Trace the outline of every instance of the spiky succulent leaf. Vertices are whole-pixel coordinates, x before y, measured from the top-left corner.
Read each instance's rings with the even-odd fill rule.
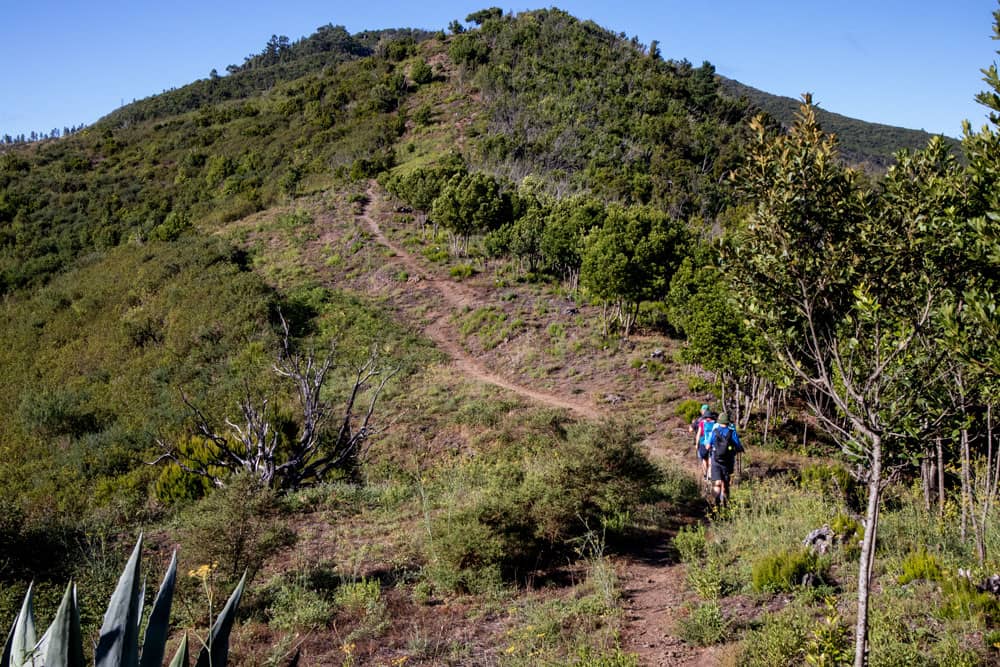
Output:
[[[169,620],[171,611],[173,594],[176,581],[177,555],[175,550],[169,565],[153,604],[151,614],[145,632],[142,648],[140,667],[160,667],[163,659],[169,628]]]
[[[229,649],[229,638],[240,600],[242,596],[247,576],[245,572],[240,581],[217,618],[210,633],[208,646],[201,649],[195,667],[226,667]]]
[[[139,598],[141,594],[140,557],[142,542],[141,534],[120,578],[105,614],[95,655],[95,667],[138,667]]]
[[[44,654],[44,664],[51,667],[85,667],[81,626],[75,585],[71,583],[66,590],[53,621],[46,632],[47,644]]]
[[[189,656],[188,637],[186,633],[185,634],[178,649],[170,663],[169,667],[188,667],[189,663]]]
[[[15,621],[11,639],[11,650],[8,664],[12,667],[20,667],[31,660],[37,641],[37,637],[33,614],[33,581],[29,586],[24,598],[21,609]]]

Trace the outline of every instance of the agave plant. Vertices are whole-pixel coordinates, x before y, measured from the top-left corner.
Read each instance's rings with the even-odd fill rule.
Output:
[[[169,619],[176,580],[176,556],[175,552],[153,603],[141,646],[139,640],[143,609],[144,590],[140,573],[140,559],[142,540],[141,534],[115,589],[104,617],[94,657],[95,667],[161,667],[169,629]],[[37,638],[33,612],[33,590],[30,586],[4,647],[0,667],[85,667],[80,617],[75,584],[71,583],[67,588],[53,621],[41,638]],[[195,667],[225,667],[228,659],[229,637],[246,579],[244,575],[214,623],[207,642],[199,653]],[[189,667],[188,640],[186,634],[168,667]]]

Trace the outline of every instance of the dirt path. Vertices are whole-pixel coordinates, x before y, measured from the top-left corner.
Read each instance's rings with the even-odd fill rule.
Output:
[[[391,249],[396,255],[395,259],[404,265],[411,275],[419,277],[420,282],[436,291],[442,296],[449,307],[448,311],[432,313],[432,322],[424,327],[424,333],[449,355],[460,372],[479,381],[496,386],[534,401],[551,407],[569,410],[587,419],[596,420],[606,416],[593,405],[533,389],[506,379],[492,372],[461,347],[458,343],[459,334],[449,322],[450,311],[473,307],[483,301],[474,291],[466,286],[447,279],[441,279],[429,273],[413,255],[387,237],[376,220],[369,214],[370,204],[359,216],[379,243]],[[367,192],[370,202],[377,201],[377,190],[370,185]]]
[[[714,650],[689,646],[676,635],[676,622],[694,597],[686,587],[684,566],[679,564],[671,547],[672,531],[663,530],[650,535],[621,559],[620,583],[623,591],[626,625],[622,638],[624,650],[639,655],[640,664],[649,667],[674,666],[708,667],[720,663]],[[416,289],[433,291],[443,299],[443,306],[431,307],[426,314],[428,323],[423,326],[424,334],[450,356],[457,371],[478,381],[490,384],[547,406],[568,410],[584,418],[594,420],[608,416],[592,404],[533,389],[505,378],[490,370],[461,346],[456,328],[448,321],[451,313],[466,307],[473,308],[483,303],[483,297],[469,286],[436,276],[410,252],[387,237],[378,222],[370,213],[379,199],[379,192],[370,184],[367,191],[369,203],[358,216],[379,243],[393,251],[395,261],[403,265]],[[677,449],[665,446],[661,437],[650,437],[643,444],[651,451],[682,466],[691,468],[692,476],[697,474],[694,461],[685,459]],[[691,508],[691,512],[695,517],[700,510]]]

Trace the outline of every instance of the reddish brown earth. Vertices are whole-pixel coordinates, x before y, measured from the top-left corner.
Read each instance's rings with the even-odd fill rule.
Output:
[[[423,333],[448,355],[454,371],[480,382],[490,384],[539,404],[567,410],[584,419],[596,420],[613,416],[615,407],[599,403],[599,397],[612,393],[621,386],[604,378],[604,386],[591,386],[587,396],[575,395],[557,380],[540,389],[528,378],[498,367],[497,355],[480,354],[460,343],[462,337],[451,319],[454,313],[490,303],[488,288],[457,282],[389,237],[379,220],[388,217],[379,188],[372,183],[367,190],[369,202],[356,217],[377,242],[392,251],[386,266],[403,267],[409,276],[406,287],[410,295],[418,294],[421,305],[419,317]],[[716,649],[692,647],[677,636],[677,622],[696,599],[684,582],[684,566],[679,564],[670,546],[674,529],[661,529],[649,535],[634,549],[616,556],[626,615],[626,623],[622,639],[624,650],[638,654],[641,665],[717,665],[721,659]],[[683,424],[668,411],[654,408],[651,418],[656,436],[647,438],[645,444],[654,458],[669,459],[689,467],[693,475],[697,474],[694,458],[686,456],[689,437]],[[686,516],[678,517],[678,525],[698,520],[702,508],[691,508]]]

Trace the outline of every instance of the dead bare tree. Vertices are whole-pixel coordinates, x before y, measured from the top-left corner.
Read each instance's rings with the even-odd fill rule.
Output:
[[[194,416],[197,434],[212,444],[206,453],[192,454],[161,440],[157,441],[164,452],[153,464],[169,459],[186,472],[208,478],[215,487],[223,487],[227,477],[236,472],[245,472],[267,487],[288,489],[324,479],[333,471],[340,470],[353,474],[370,438],[376,431],[372,421],[377,402],[385,386],[398,370],[381,366],[377,348],[373,348],[365,360],[351,369],[352,383],[342,404],[336,405],[322,396],[337,354],[334,347],[320,361],[312,348],[303,353],[294,348],[287,322],[282,316],[283,338],[278,360],[273,366],[275,373],[293,383],[300,413],[297,437],[289,443],[275,426],[268,398],[255,399],[247,389],[239,405],[242,416],[238,423],[225,418],[228,433],[220,433],[205,415],[184,395],[183,400]]]

